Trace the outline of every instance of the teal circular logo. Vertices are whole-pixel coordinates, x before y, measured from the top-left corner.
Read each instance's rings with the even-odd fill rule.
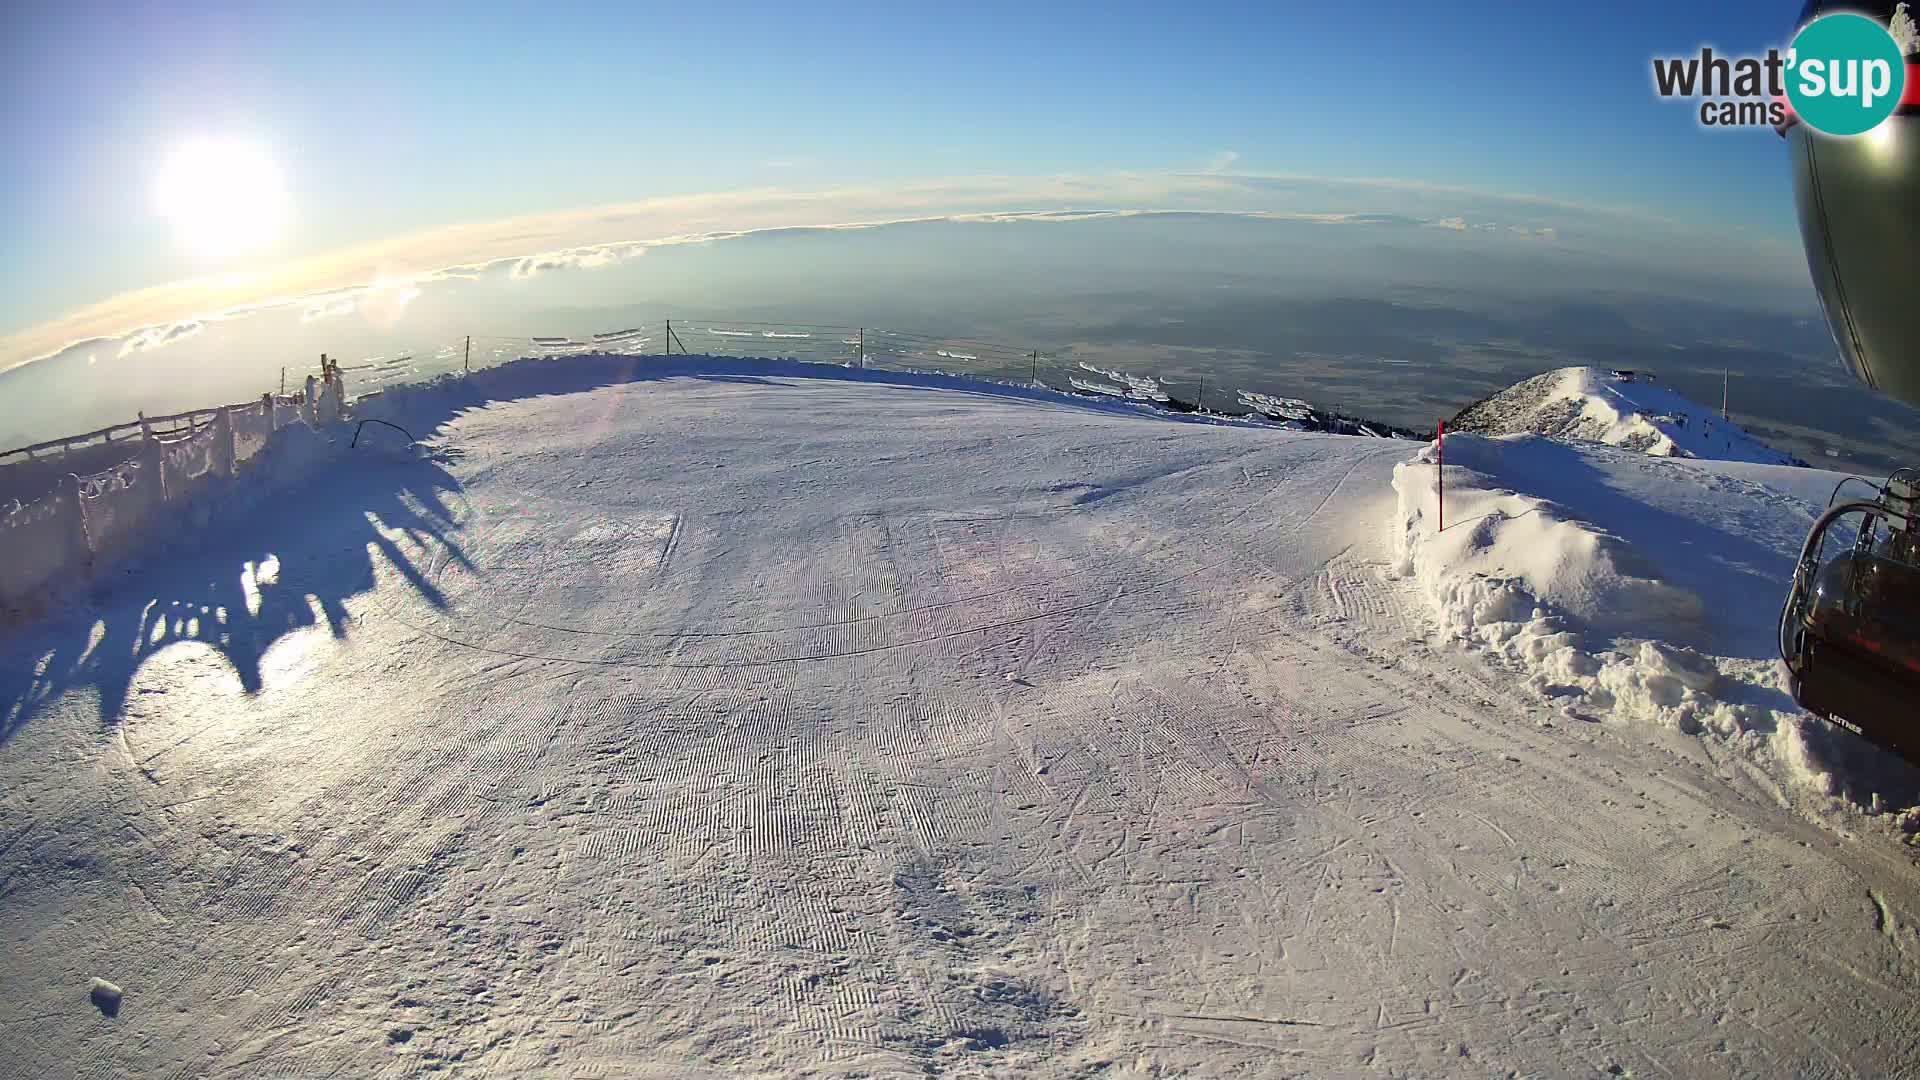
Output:
[[[1906,71],[1903,51],[1886,27],[1862,14],[1836,13],[1815,19],[1800,30],[1790,47],[1787,98],[1802,121],[1828,135],[1851,136],[1870,131],[1893,113],[1902,96]]]

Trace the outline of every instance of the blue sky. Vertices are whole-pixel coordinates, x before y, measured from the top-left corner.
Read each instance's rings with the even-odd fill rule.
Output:
[[[697,4],[226,5],[185,3],[14,6],[0,54],[8,167],[0,172],[7,260],[0,268],[0,332],[18,330],[111,295],[196,275],[230,272],[439,226],[657,197],[766,187],[805,190],[967,176],[1200,170],[1211,163],[1246,172],[1394,178],[1641,210],[1743,233],[1792,237],[1791,199],[1781,145],[1769,131],[1702,131],[1688,106],[1654,98],[1647,62],[1709,43],[1729,52],[1756,51],[1789,37],[1797,4],[1153,4],[887,5]],[[187,254],[151,207],[154,176],[170,147],[198,134],[238,135],[267,145],[290,180],[293,220],[271,249],[225,260]]]

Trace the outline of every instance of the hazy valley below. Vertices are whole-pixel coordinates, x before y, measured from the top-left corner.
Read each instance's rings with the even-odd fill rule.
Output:
[[[942,340],[995,343],[995,355],[1087,364],[1160,378],[1175,395],[1227,407],[1240,390],[1297,397],[1356,416],[1421,428],[1538,371],[1577,364],[1644,369],[1696,401],[1719,403],[1726,372],[1733,420],[1768,442],[1834,468],[1887,469],[1920,434],[1920,416],[1851,382],[1839,367],[1810,289],[1721,277],[1699,267],[1658,275],[1570,229],[1358,214],[1320,218],[1214,213],[932,219],[872,227],[773,229],[696,242],[586,250],[453,269],[75,346],[0,375],[0,449],[150,415],[245,400],[287,382],[295,389],[324,352],[350,366],[409,357],[417,376],[493,361],[526,352],[536,336],[577,338],[675,318],[691,350],[790,355],[800,342],[725,330],[764,321],[909,332],[930,356]],[[663,351],[657,335],[620,345],[633,352]],[[1025,376],[1013,362],[989,374]]]

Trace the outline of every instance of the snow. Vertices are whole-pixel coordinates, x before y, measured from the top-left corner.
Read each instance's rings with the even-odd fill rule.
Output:
[[[1241,403],[1265,415],[1299,421],[1309,421],[1312,417],[1312,405],[1300,399],[1276,397],[1260,393],[1242,390],[1238,393]]]
[[[123,999],[123,992],[120,987],[106,980],[95,977],[89,981],[89,999],[100,1012],[110,1018],[117,1015]]]
[[[1591,656],[1641,636],[1702,717],[1745,699],[1693,677],[1689,647],[1722,663],[1747,660],[1752,641],[1714,582],[1760,582],[1808,498],[1762,469],[1527,441],[1448,439],[1466,507],[1559,506],[1507,524],[1570,553],[1564,566],[1529,553],[1511,567],[1422,532],[1406,444],[1196,420],[1144,406],[950,378],[741,359],[567,357],[396,390],[357,406],[419,434],[430,456],[287,443],[290,492],[229,509],[192,543],[100,582],[91,602],[0,642],[0,1056],[22,1075],[1273,1075],[1899,1075],[1914,1062],[1920,1008],[1920,878],[1895,817],[1913,800],[1836,738],[1779,743],[1834,774],[1834,795],[1809,794],[1788,756],[1586,705],[1591,723],[1550,704],[1492,647],[1458,648],[1433,618],[1433,589],[1455,557],[1564,612]],[[1607,574],[1685,614],[1668,638],[1624,609]],[[118,1016],[104,1016],[77,990],[95,976],[125,989]],[[1651,521],[1616,512],[1621,501],[1671,486]],[[1704,539],[1738,522],[1766,538],[1705,551]]]
[[[1795,707],[1776,651],[1779,607],[1804,535],[1842,474],[1774,465],[1727,466],[1529,435],[1495,437],[1451,434],[1446,438],[1445,529],[1441,530],[1435,444],[1395,468],[1397,573],[1417,583],[1434,607],[1441,634],[1486,650],[1521,675],[1527,686],[1570,716],[1616,723],[1648,723],[1710,737],[1723,747],[1774,763],[1781,778],[1860,808],[1913,802],[1914,770],[1899,765],[1852,776],[1833,759],[1859,749]],[[1889,819],[1889,829],[1920,831],[1920,813]]]
[[[1658,455],[1784,465],[1805,464],[1765,445],[1716,413],[1658,384],[1653,377],[1639,373],[1627,375],[1593,367],[1567,367],[1530,378],[1461,412],[1448,429],[1489,435],[1529,433],[1600,442]]]
[[[1137,376],[1118,370],[1103,368],[1085,361],[1076,363],[1079,369],[1110,381],[1105,382],[1069,377],[1072,388],[1088,393],[1117,397],[1137,401],[1165,404],[1171,399],[1156,379],[1148,376]]]
[[[1086,393],[1121,398],[1126,396],[1126,390],[1120,386],[1092,381],[1070,376],[1069,383],[1072,388]]]
[[[0,621],[20,612],[32,616],[44,606],[40,598],[52,583],[86,573],[89,557],[85,524],[82,518],[80,490],[76,484],[64,486],[25,506],[15,500],[0,508],[0,539],[4,539],[6,558],[0,560]]]
[[[96,580],[128,572],[130,563],[166,559],[183,543],[191,543],[215,524],[311,480],[311,473],[342,447],[337,440],[298,421],[302,410],[266,403],[228,412],[194,433],[127,443],[128,459],[102,471],[73,479],[29,505],[10,504],[0,516],[0,537],[8,557],[0,562],[0,630],[59,605]],[[327,411],[337,417],[343,408],[338,387],[329,389]]]

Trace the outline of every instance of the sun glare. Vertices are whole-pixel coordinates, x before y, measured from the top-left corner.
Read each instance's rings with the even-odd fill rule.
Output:
[[[288,213],[288,198],[282,174],[270,155],[258,145],[234,139],[198,138],[178,145],[166,159],[155,182],[155,205],[160,215],[170,221],[183,248],[195,256],[218,257],[244,254],[264,248],[278,237]]]

